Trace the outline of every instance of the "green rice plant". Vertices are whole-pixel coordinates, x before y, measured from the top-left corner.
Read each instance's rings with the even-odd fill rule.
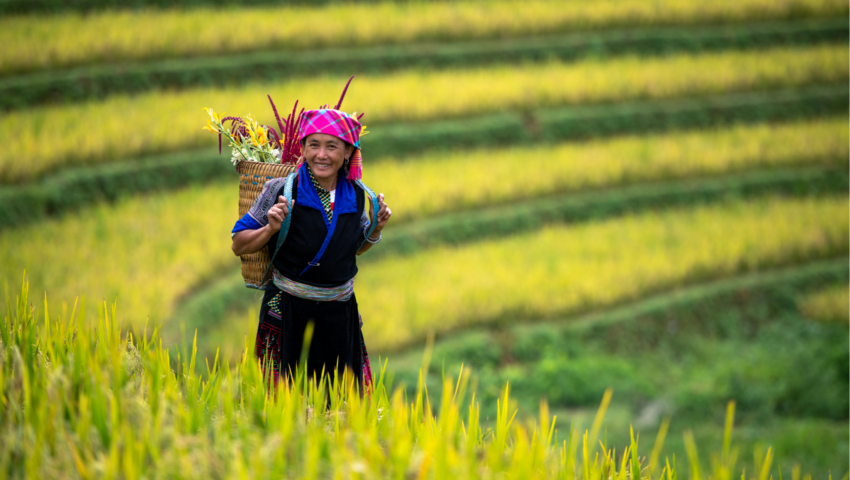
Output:
[[[406,257],[389,257],[363,268],[357,279],[358,302],[364,322],[364,334],[374,351],[385,351],[423,340],[428,332],[444,333],[477,324],[549,319],[639,298],[650,293],[702,279],[718,277],[770,266],[847,253],[850,226],[847,196],[837,198],[792,200],[775,198],[661,212],[650,212],[589,224],[547,227],[538,232],[459,247],[439,247]]]
[[[762,0],[699,2],[668,0],[650,3],[631,0],[625,2],[612,0],[563,3],[551,0],[503,1],[430,2],[387,2],[364,5],[346,3],[320,8],[294,7],[261,7],[236,10],[207,8],[192,9],[107,11],[89,14],[72,13],[49,16],[6,16],[0,24],[0,74],[4,74],[93,63],[245,52],[260,49],[296,50],[334,46],[352,46],[526,36],[625,26],[680,25],[738,23],[748,21],[847,15],[847,4],[834,0],[793,0],[781,3]]]
[[[34,284],[51,292],[52,298],[71,302],[83,283],[95,300],[119,301],[130,322],[140,326],[149,316],[154,321],[161,321],[170,311],[175,302],[199,283],[209,279],[224,268],[238,268],[239,261],[230,250],[230,231],[237,216],[236,185],[218,185],[193,187],[164,196],[141,197],[123,200],[113,205],[100,205],[71,216],[42,222],[21,229],[0,233],[0,263],[4,278],[13,278],[25,269]]]
[[[385,194],[394,211],[394,222],[433,216],[437,214],[475,208],[557,193],[597,189],[632,183],[713,176],[748,170],[804,164],[845,165],[848,159],[847,146],[850,141],[850,125],[845,117],[787,124],[742,125],[725,129],[705,130],[648,136],[633,136],[547,146],[482,149],[469,152],[441,153],[412,158],[393,158],[365,170],[365,181]]]
[[[19,297],[7,308],[0,331],[0,435],[9,440],[0,453],[0,467],[7,478],[257,478],[271,476],[285,478],[449,478],[674,479],[680,475],[675,461],[663,459],[656,453],[641,460],[638,437],[630,430],[630,441],[618,453],[613,446],[596,447],[612,392],[607,390],[590,430],[557,430],[557,421],[542,401],[539,419],[518,419],[506,386],[497,403],[497,418],[482,420],[474,389],[470,389],[468,371],[461,369],[457,381],[444,376],[442,396],[432,403],[425,387],[426,369],[420,377],[419,388],[410,402],[400,389],[391,393],[384,366],[368,395],[361,396],[351,376],[309,382],[303,370],[271,392],[256,361],[248,354],[233,365],[215,360],[200,366],[194,348],[172,358],[155,331],[133,334],[121,330],[115,311],[104,304],[94,325],[83,324],[84,304],[51,316],[45,299],[43,319],[30,304],[26,281]],[[734,403],[729,405],[721,455],[710,471],[702,471],[697,455],[690,455],[689,468],[695,477],[705,474],[720,478],[736,469],[735,454],[730,455]],[[761,480],[771,474],[771,449],[757,458]],[[690,454],[697,451],[691,436],[685,432]],[[658,436],[653,452],[662,450],[664,434]]]
[[[716,53],[696,55],[683,54],[651,59],[628,57],[607,61],[590,59],[570,65],[555,61],[527,65],[521,69],[508,65],[428,72],[406,71],[384,75],[359,77],[346,98],[346,111],[366,112],[365,123],[413,122],[514,110],[642,99],[657,99],[845,81],[848,77],[848,47],[828,45],[808,48],[775,48],[762,51]],[[251,86],[142,94],[136,97],[118,96],[102,101],[57,107],[45,107],[9,113],[0,120],[0,182],[19,181],[36,177],[52,169],[215,144],[213,136],[200,128],[203,120],[202,107],[214,106],[217,110],[237,114],[262,112],[261,123],[274,124],[266,93],[279,100],[300,98],[302,105],[314,107],[332,101],[342,82],[339,78],[319,77]],[[369,136],[362,145],[368,157]]]
[[[808,318],[826,322],[844,323],[846,326],[850,320],[850,290],[846,284],[842,285],[838,285],[810,294],[801,300],[800,307],[801,312]]]

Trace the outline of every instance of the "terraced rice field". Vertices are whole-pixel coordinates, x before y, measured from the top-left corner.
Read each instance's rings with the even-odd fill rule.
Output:
[[[721,0],[707,4],[677,0],[654,2],[582,1],[566,4],[550,0],[535,0],[520,3],[508,1],[401,4],[390,2],[361,5],[337,5],[327,8],[282,7],[244,9],[240,11],[206,9],[129,12],[106,12],[89,15],[69,14],[45,18],[12,16],[0,22],[0,73],[52,68],[91,63],[196,55],[206,55],[274,48],[291,49],[431,41],[451,41],[496,37],[509,37],[623,26],[709,24],[847,14],[846,4],[832,0],[797,0],[778,3],[764,0]],[[250,24],[251,36],[241,29]],[[322,23],[323,29],[313,28],[314,23]]]
[[[366,76],[358,78],[343,108],[350,112],[367,112],[364,122],[368,125],[420,121],[477,115],[505,111],[592,103],[665,98],[837,82],[848,80],[848,47],[829,45],[809,48],[779,48],[763,51],[692,55],[676,55],[650,60],[632,57],[608,61],[589,60],[572,64],[553,62],[526,65],[521,70],[513,66],[496,66],[477,69],[430,72],[408,71],[374,77]],[[288,108],[292,99],[301,99],[301,105],[318,105],[334,102],[344,83],[338,78],[320,78],[233,88],[201,89],[175,93],[157,92],[132,97],[120,95],[103,101],[58,107],[42,107],[6,114],[0,121],[0,141],[6,146],[0,154],[0,182],[19,181],[38,176],[53,169],[82,164],[112,162],[127,157],[193,148],[215,143],[213,136],[197,127],[200,109],[214,105],[217,111],[238,115],[256,113],[264,124],[276,125],[266,95],[271,93],[281,109]],[[368,152],[369,138],[364,139],[364,151]]]
[[[266,94],[285,112],[297,98],[307,108],[334,102],[348,76],[357,75],[342,109],[361,112],[374,135],[363,138],[366,183],[386,196],[395,213],[383,243],[360,259],[357,293],[369,352],[410,359],[433,331],[439,355],[493,366],[476,370],[489,401],[503,380],[517,381],[528,392],[520,411],[535,413],[539,405],[529,397],[547,391],[555,408],[578,416],[607,386],[582,387],[590,372],[633,372],[615,379],[628,398],[613,407],[626,426],[634,417],[655,429],[663,419],[649,415],[669,399],[700,418],[714,418],[721,398],[739,397],[753,442],[794,446],[780,467],[840,476],[848,469],[846,455],[813,453],[794,439],[812,439],[805,428],[834,433],[846,427],[845,384],[762,359],[771,345],[786,345],[791,359],[832,375],[848,358],[835,339],[847,333],[847,274],[833,266],[848,254],[848,80],[847,3],[833,0],[599,1],[352,2],[297,6],[216,7],[202,0],[168,9],[114,9],[107,1],[91,0],[46,14],[9,15],[0,20],[0,207],[17,213],[0,230],[0,278],[13,291],[25,269],[36,295],[67,302],[84,293],[88,303],[117,300],[120,318],[136,328],[162,322],[167,344],[180,340],[181,325],[197,332],[203,355],[212,356],[218,343],[228,359],[253,345],[259,296],[243,290],[228,234],[236,218],[236,175],[211,174],[215,137],[201,130],[204,106],[232,114],[252,113],[274,125]],[[637,311],[650,303],[667,348],[696,352],[668,371],[678,389],[648,388],[641,369],[669,354],[640,345],[643,357],[604,357],[574,349],[568,338],[554,350],[523,357],[504,325],[537,340],[555,319],[617,316],[593,338],[617,339],[646,323]],[[697,314],[652,298],[702,288],[703,281],[730,285],[722,307]],[[817,272],[768,294],[745,292],[748,277],[771,277],[770,269]],[[716,328],[716,345],[674,336],[668,316]],[[108,460],[82,459],[96,472],[129,471],[130,454],[117,445]],[[726,358],[731,366],[707,370],[701,353]],[[814,382],[824,394],[814,400],[794,385]],[[50,464],[28,463],[27,471],[53,477]],[[776,430],[751,423],[752,418],[775,420]],[[164,187],[154,184],[167,176],[181,177]],[[681,457],[693,442],[671,447]],[[738,384],[768,386],[741,393]],[[764,329],[755,340],[747,336],[750,328]],[[713,439],[714,426],[695,435]],[[583,401],[566,393],[591,391]],[[301,63],[286,71],[282,58]],[[227,152],[217,159],[229,170]],[[488,354],[497,345],[509,354]]]
[[[643,182],[676,181],[777,167],[841,167],[847,160],[848,123],[845,118],[766,126],[760,125],[649,136],[492,151],[488,149],[448,155],[382,161],[366,171],[366,182],[387,195],[397,213],[391,228],[407,222],[462,210],[473,216],[478,208],[549,195],[602,189]],[[199,186],[169,194],[128,199],[111,206],[102,205],[67,217],[0,233],[0,264],[5,277],[14,278],[25,268],[34,284],[43,285],[56,299],[70,300],[84,288],[96,300],[117,298],[129,320],[138,324],[148,318],[169,318],[176,303],[198,285],[208,282],[237,263],[229,248],[229,232],[235,220],[236,208],[231,204],[236,186],[228,182]],[[60,238],[63,248],[54,248]]]

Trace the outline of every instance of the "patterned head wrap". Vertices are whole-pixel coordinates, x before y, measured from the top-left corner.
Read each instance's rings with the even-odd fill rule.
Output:
[[[362,178],[362,158],[360,148],[360,138],[362,127],[357,119],[342,111],[331,109],[319,109],[304,112],[301,117],[300,134],[299,141],[303,141],[309,134],[319,133],[331,135],[341,139],[351,145],[355,147],[350,159],[348,176],[348,180],[358,180]]]

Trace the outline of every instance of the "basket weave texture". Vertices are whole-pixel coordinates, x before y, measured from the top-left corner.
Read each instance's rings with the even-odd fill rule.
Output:
[[[272,179],[286,176],[297,168],[297,164],[278,164],[247,161],[241,161],[236,166],[236,170],[240,174],[238,211],[239,209],[239,219],[246,214],[262,191],[266,182]],[[257,252],[240,256],[242,274],[247,286],[262,287],[271,279],[271,271],[265,279],[263,276],[271,260],[268,245]]]

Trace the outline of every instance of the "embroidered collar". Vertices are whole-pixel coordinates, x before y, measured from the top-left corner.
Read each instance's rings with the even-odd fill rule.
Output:
[[[320,196],[320,192],[324,192],[327,196],[328,204],[330,196],[328,191],[322,188],[314,178],[306,162],[304,162],[299,169],[297,197],[296,201],[298,205],[312,208],[321,212],[328,213]],[[330,221],[333,215],[338,214],[353,213],[357,213],[357,207],[355,191],[351,182],[343,175],[338,174],[337,185],[334,204],[334,208],[330,216],[325,215],[327,225]]]

